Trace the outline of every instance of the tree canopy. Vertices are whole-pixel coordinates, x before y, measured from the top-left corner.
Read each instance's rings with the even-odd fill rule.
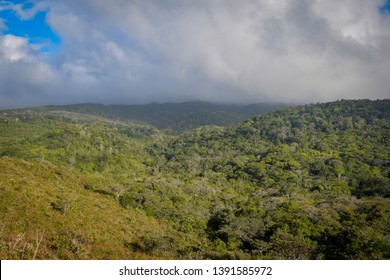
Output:
[[[156,128],[151,123],[128,119],[107,118],[107,113],[98,114],[53,107],[0,111],[0,217],[0,258],[5,259],[43,258],[48,259],[115,259],[120,258],[219,259],[390,259],[390,149],[390,100],[342,100],[340,101],[291,107],[256,116],[239,123],[221,126],[213,122],[172,135]],[[169,113],[175,115],[173,108]]]

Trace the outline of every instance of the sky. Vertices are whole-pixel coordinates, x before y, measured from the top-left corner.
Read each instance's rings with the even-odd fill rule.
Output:
[[[180,102],[196,100],[224,103],[284,102],[302,103],[323,102],[341,99],[377,99],[390,98],[390,1],[380,0],[187,0],[56,0],[14,1],[0,0],[0,108],[10,108],[56,104],[71,104],[88,102],[110,104],[142,104],[152,102]]]

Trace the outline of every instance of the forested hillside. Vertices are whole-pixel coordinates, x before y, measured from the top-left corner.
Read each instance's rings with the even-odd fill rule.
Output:
[[[169,134],[176,134],[202,126],[207,125],[211,125],[226,126],[239,123],[251,117],[278,109],[287,107],[287,104],[279,103],[262,103],[247,105],[237,105],[217,104],[205,102],[187,102],[183,103],[152,103],[144,105],[113,105],[91,104],[80,104],[61,106],[49,106],[37,108],[32,108],[33,110],[44,111],[62,111],[93,115],[107,118],[115,120],[127,121],[129,120],[151,125]]]
[[[194,125],[193,131],[180,128],[181,134],[171,135],[137,119],[103,118],[106,113],[71,112],[60,108],[0,111],[0,259],[119,259],[123,258],[214,259],[390,259],[390,100],[344,100],[335,102],[292,107],[257,116],[227,127]]]

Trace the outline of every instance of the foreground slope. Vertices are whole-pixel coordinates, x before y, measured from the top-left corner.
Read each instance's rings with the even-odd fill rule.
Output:
[[[0,117],[0,133],[1,243],[1,258],[143,258],[300,259],[390,259],[390,191],[389,176],[390,156],[389,145],[390,133],[389,100],[360,101],[343,101],[294,107],[255,117],[241,124],[229,127],[206,126],[175,136],[168,136],[152,127],[131,122],[115,121],[89,115],[59,111],[8,111]]]
[[[159,257],[170,258],[174,255],[164,248],[163,242],[153,246],[153,239],[166,238],[174,234],[169,227],[135,209],[124,209],[118,202],[121,193],[128,187],[122,182],[134,182],[139,177],[144,178],[147,171],[142,161],[149,160],[142,147],[149,138],[158,137],[159,133],[152,128],[131,123],[122,123],[89,116],[59,112],[47,114],[39,114],[29,111],[6,112],[1,118],[0,127],[0,202],[0,259],[97,259],[152,258]],[[138,251],[133,248],[142,248],[143,252]],[[180,237],[176,240],[183,242]]]
[[[148,258],[147,254],[137,254],[126,248],[138,242],[148,234],[163,236],[166,229],[154,220],[132,211],[126,211],[120,206],[108,191],[104,191],[104,185],[112,183],[102,176],[86,175],[61,167],[57,167],[47,162],[34,163],[3,157],[0,161],[0,176],[1,200],[0,213],[1,222],[0,229],[0,259],[25,259],[85,259]],[[100,185],[101,189],[89,190],[89,184],[94,184],[95,188]]]

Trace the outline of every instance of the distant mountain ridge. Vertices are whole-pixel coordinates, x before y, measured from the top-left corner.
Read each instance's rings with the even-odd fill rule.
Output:
[[[122,120],[131,120],[152,125],[159,129],[171,134],[178,134],[184,131],[193,129],[200,126],[209,125],[226,126],[239,123],[251,117],[287,107],[290,105],[282,103],[259,103],[247,105],[238,105],[220,104],[198,101],[178,103],[153,103],[142,105],[107,105],[91,103],[57,106],[54,105],[34,108],[31,110],[46,111],[63,111],[94,115],[111,119]]]

